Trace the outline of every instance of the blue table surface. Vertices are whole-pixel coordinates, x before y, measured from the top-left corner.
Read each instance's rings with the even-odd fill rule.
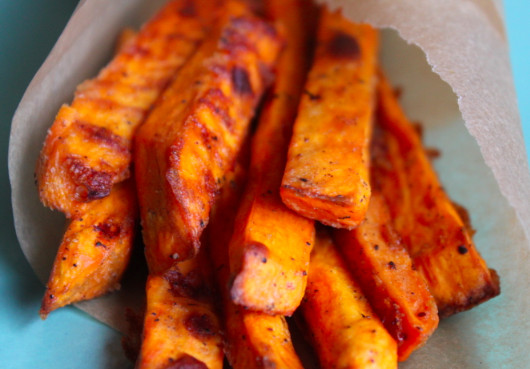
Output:
[[[44,289],[31,269],[20,250],[14,230],[10,199],[10,191],[7,167],[7,152],[11,119],[27,85],[46,57],[77,4],[77,0],[51,0],[43,1],[21,0],[0,0],[0,197],[0,208],[2,212],[0,249],[0,367],[13,369],[35,367],[44,368],[116,368],[133,367],[124,360],[120,345],[120,334],[75,308],[67,307],[55,312],[45,321],[41,321],[37,314]],[[505,9],[512,61],[525,140],[530,145],[530,33],[528,18],[530,14],[530,3],[517,0],[505,0]]]

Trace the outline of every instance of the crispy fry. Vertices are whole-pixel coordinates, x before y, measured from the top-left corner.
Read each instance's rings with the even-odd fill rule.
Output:
[[[178,263],[162,275],[150,275],[146,284],[147,306],[144,321],[142,344],[136,368],[140,369],[192,368],[201,369],[221,369],[223,365],[222,339],[220,334],[219,323],[212,301],[213,295],[204,272],[210,269],[205,253],[201,252],[193,259]]]
[[[112,185],[129,177],[133,133],[176,71],[188,58],[195,49],[198,41],[205,37],[207,28],[214,16],[218,1],[212,0],[201,1],[199,7],[191,0],[175,0],[170,2],[149,22],[142,29],[134,40],[129,41],[95,79],[84,82],[77,89],[72,104],[61,108],[48,134],[37,165],[37,177],[41,201],[47,206],[64,212],[69,218],[75,216],[80,204],[108,196]]]
[[[438,326],[438,316],[435,302],[428,289],[425,281],[412,265],[411,259],[391,225],[391,220],[383,197],[374,190],[365,221],[358,227],[352,231],[338,230],[334,232],[335,239],[346,259],[350,269],[362,288],[373,309],[381,319],[386,328],[398,344],[398,355],[399,361],[404,361],[412,351],[422,346]]]
[[[338,12],[332,13],[324,9],[318,33],[315,60],[310,72],[295,124],[281,189],[281,197],[287,206],[304,216],[335,227],[352,229],[364,219],[370,196],[369,173],[369,145],[373,116],[378,38],[377,31],[367,25],[356,25],[347,20]]]
[[[350,275],[343,260],[326,230],[319,230],[311,256],[308,283],[301,308],[302,314],[311,334],[312,341],[319,356],[322,368],[350,368],[354,369],[369,368],[379,369],[392,368],[397,368],[397,343],[388,333],[379,319],[375,314],[361,291],[361,287]]]
[[[224,327],[225,353],[233,369],[254,369],[277,368],[302,369],[303,367],[293,347],[289,331],[284,317],[249,311],[244,308],[233,303],[228,286],[230,278],[228,254],[228,246],[232,233],[238,202],[242,192],[245,175],[244,170],[239,167],[234,171],[227,174],[226,183],[222,188],[218,200],[212,210],[211,221],[207,230],[209,251],[213,262],[221,295]]]
[[[373,180],[388,202],[394,226],[408,247],[415,266],[427,281],[430,290],[437,302],[440,317],[445,317],[470,308],[499,294],[500,288],[498,276],[494,270],[489,269],[477,250],[471,237],[473,232],[463,219],[443,189],[423,147],[419,135],[403,113],[388,81],[382,75],[378,86],[379,112],[381,129],[376,135],[377,144],[373,156]]]
[[[115,185],[110,196],[84,205],[84,212],[71,220],[58,251],[42,303],[40,314],[43,319],[52,311],[68,304],[93,298],[114,290],[119,289],[119,282],[129,260],[133,243],[136,217],[138,213],[134,188],[134,183],[132,179]]]
[[[279,193],[290,135],[308,66],[309,44],[311,23],[306,16],[312,8],[300,0],[273,0],[266,5],[273,18],[285,32],[286,46],[281,55],[277,67],[278,75],[268,99],[264,104],[257,131],[252,141],[249,181],[239,211],[234,235],[230,243],[230,268],[235,277],[231,291],[232,298],[237,303],[253,310],[276,314],[291,315],[300,303],[305,289],[309,259],[314,236],[314,222],[301,216],[287,208],[282,202]]]
[[[256,106],[268,82],[271,70],[280,48],[279,36],[273,27],[252,15],[246,7],[235,1],[229,1],[225,6],[226,10],[214,32],[177,76],[136,136],[135,156],[136,172],[147,260],[152,272],[166,269],[176,260],[184,260],[195,255],[200,246],[200,236],[208,223],[210,208],[225,174],[231,167],[245,137]]]

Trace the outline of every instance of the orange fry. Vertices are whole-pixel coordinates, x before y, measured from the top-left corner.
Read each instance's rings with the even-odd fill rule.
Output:
[[[322,368],[383,369],[397,368],[397,345],[395,340],[391,337],[375,314],[361,291],[361,287],[350,275],[341,257],[326,230],[318,231],[311,257],[308,284],[301,308],[305,322],[311,333],[311,337],[320,359]]]
[[[278,35],[273,27],[252,15],[248,8],[236,1],[229,1],[214,33],[206,40],[193,57],[182,69],[140,129],[136,137],[135,156],[136,174],[147,259],[151,272],[157,272],[169,268],[175,260],[185,260],[195,255],[200,246],[200,237],[209,220],[210,209],[226,173],[231,168],[238,153],[257,104],[269,80],[274,62],[281,46]]]
[[[130,173],[132,138],[137,126],[141,123],[153,104],[174,74],[196,48],[197,42],[204,38],[218,3],[213,0],[201,1],[200,6],[189,0],[175,0],[170,2],[150,21],[144,26],[137,36],[127,42],[113,59],[96,77],[81,84],[76,91],[72,104],[61,108],[48,134],[37,165],[37,179],[41,201],[47,206],[64,212],[69,218],[75,216],[80,204],[108,196],[113,184],[128,178]]]
[[[408,247],[415,266],[425,279],[437,303],[440,317],[446,317],[458,312],[469,309],[499,294],[500,288],[498,276],[493,269],[489,269],[477,250],[471,237],[473,232],[443,189],[431,164],[418,134],[403,112],[388,81],[381,75],[378,89],[380,129],[374,138],[377,142],[373,156],[373,184],[379,188],[389,205],[393,223],[396,230]]]
[[[137,369],[195,368],[200,369],[221,369],[223,365],[223,351],[218,319],[216,315],[212,301],[213,295],[203,272],[208,270],[210,266],[203,251],[195,258],[179,263],[161,275],[150,275],[146,284],[147,306],[145,315],[141,350],[136,365]]]
[[[287,206],[304,216],[338,228],[354,228],[364,219],[370,197],[369,172],[369,145],[373,116],[378,38],[377,31],[367,25],[356,25],[347,20],[338,12],[334,13],[324,10],[318,32],[315,59],[306,83],[305,94],[302,98],[289,149],[287,162],[281,188],[281,197]]]
[[[398,344],[398,355],[399,361],[403,361],[416,349],[422,346],[438,326],[438,316],[435,302],[427,287],[426,282],[418,272],[413,268],[411,259],[391,225],[391,220],[383,197],[374,190],[365,221],[358,227],[352,231],[338,230],[334,232],[335,239],[346,259],[348,266],[361,287],[372,307],[378,315],[386,328]]]
[[[228,244],[232,234],[238,201],[241,196],[245,174],[239,166],[236,170],[227,174],[226,183],[222,188],[217,202],[212,210],[211,220],[207,230],[209,252],[213,262],[221,295],[224,327],[225,353],[233,369],[254,369],[277,368],[304,369],[294,349],[286,322],[283,316],[253,312],[233,303],[230,296],[229,286],[230,274],[228,260]]]
[[[305,218],[290,210],[282,203],[279,192],[291,131],[308,66],[310,30],[311,23],[306,18],[312,8],[300,0],[274,0],[267,3],[268,12],[284,32],[286,46],[279,59],[277,69],[278,75],[268,99],[264,105],[252,145],[249,179],[244,197],[239,209],[234,235],[230,243],[230,268],[235,277],[231,291],[232,298],[237,303],[253,310],[276,314],[291,315],[300,303],[305,289],[309,259],[314,236],[314,228],[313,221]]]
[[[132,179],[114,186],[110,196],[87,204],[83,208],[83,212],[71,220],[59,248],[47,286],[40,311],[41,318],[45,318],[52,311],[68,304],[97,297],[111,291],[119,289],[119,282],[129,260],[132,248],[137,212],[136,196]]]

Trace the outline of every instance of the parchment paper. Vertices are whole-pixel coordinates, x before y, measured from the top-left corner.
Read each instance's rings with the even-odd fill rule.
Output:
[[[500,296],[472,310],[444,320],[426,346],[413,354],[400,368],[527,368],[530,322],[527,316],[530,306],[529,236],[530,228],[530,179],[516,102],[502,15],[502,2],[497,0],[337,0],[324,2],[340,7],[351,20],[370,23],[378,27],[395,29],[383,31],[382,63],[394,84],[403,87],[402,101],[409,117],[424,124],[426,144],[441,149],[443,155],[435,164],[442,181],[452,198],[467,207],[471,214],[474,227],[479,230],[474,239],[486,262],[500,273],[502,292]],[[40,279],[46,281],[63,232],[64,217],[43,207],[39,202],[33,178],[35,164],[46,133],[60,105],[71,101],[75,86],[85,79],[94,76],[109,58],[115,37],[124,26],[139,26],[164,1],[130,0],[85,0],[80,4],[54,48],[28,88],[13,119],[9,151],[9,166],[16,231],[23,251]],[[123,306],[139,306],[141,291],[132,290],[133,283],[126,283],[123,291],[77,306],[109,325],[123,331]],[[134,281],[137,265],[128,274]]]

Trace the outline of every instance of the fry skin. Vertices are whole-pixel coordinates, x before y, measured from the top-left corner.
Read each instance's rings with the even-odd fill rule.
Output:
[[[438,314],[435,301],[428,289],[425,281],[422,277],[413,267],[411,259],[400,239],[392,228],[390,216],[383,197],[374,190],[365,221],[358,227],[352,231],[344,230],[335,230],[334,235],[335,241],[344,255],[348,266],[355,278],[359,283],[366,297],[388,331],[397,342],[398,346],[398,361],[404,361],[410,353],[424,344],[438,326]]]
[[[279,192],[291,132],[309,61],[309,46],[311,22],[307,19],[315,9],[299,0],[275,0],[267,2],[267,9],[270,15],[284,32],[286,43],[277,65],[277,78],[263,106],[257,130],[252,140],[249,178],[244,196],[238,212],[234,234],[229,246],[230,268],[235,277],[231,290],[231,295],[234,302],[252,310],[265,312],[270,314],[291,315],[300,303],[305,289],[309,259],[314,236],[314,222],[299,215],[286,207],[282,202]]]
[[[249,9],[239,2],[230,1],[225,4],[224,13],[219,20],[214,32],[202,45],[197,52],[182,69],[154,108],[146,122],[138,131],[135,144],[135,165],[146,255],[151,272],[157,272],[169,268],[175,260],[186,260],[196,254],[200,246],[200,236],[208,223],[210,209],[226,173],[231,168],[245,138],[257,104],[270,78],[273,66],[281,46],[279,36],[273,27],[252,15]]]
[[[147,302],[142,339],[142,344],[136,367],[138,369],[194,368],[201,369],[222,369],[224,359],[219,323],[212,301],[213,294],[203,272],[209,270],[210,266],[203,251],[195,258],[179,263],[161,275],[149,275],[146,288]]]
[[[211,220],[206,232],[208,248],[216,273],[216,277],[221,295],[219,299],[222,305],[224,328],[224,350],[232,369],[283,369],[304,369],[294,349],[286,322],[283,316],[253,312],[233,303],[230,294],[229,285],[230,275],[228,255],[228,244],[232,235],[238,202],[242,194],[246,175],[244,170],[239,166],[235,170],[228,173],[226,177],[226,182],[212,211]]]
[[[341,256],[335,247],[331,238],[326,230],[321,229],[318,233],[311,256],[308,283],[301,308],[305,323],[308,327],[323,369],[363,369],[367,368],[382,369],[397,368],[397,345],[395,340],[391,337],[373,311],[362,292],[357,282],[351,277]]]
[[[370,198],[369,171],[369,144],[373,119],[378,41],[378,32],[369,25],[357,25],[345,19],[339,12],[333,13],[324,9],[318,30],[315,60],[308,77],[290,143],[287,162],[281,188],[281,198],[288,207],[306,217],[334,227],[351,229],[359,224],[364,218]]]
[[[375,137],[377,143],[373,155],[373,170],[374,186],[378,187],[389,205],[394,227],[407,246],[415,266],[425,279],[437,303],[440,317],[446,317],[477,305],[499,294],[500,290],[499,278],[493,269],[489,269],[476,248],[472,239],[473,231],[444,191],[431,164],[417,132],[404,114],[388,81],[381,75],[378,90],[380,128]]]
[[[135,224],[138,213],[133,179],[130,179],[119,184],[115,185],[110,196],[84,205],[84,212],[71,219],[60,246],[46,288],[40,311],[41,318],[45,319],[50,312],[68,304],[97,297],[111,291],[119,289],[119,281],[129,261],[134,239]]]
[[[75,217],[81,204],[108,196],[112,185],[130,177],[132,138],[137,126],[142,122],[153,104],[176,72],[196,48],[199,41],[205,37],[210,23],[216,12],[217,0],[200,1],[200,7],[190,0],[173,0],[162,8],[159,13],[142,28],[138,35],[121,47],[117,55],[94,79],[83,82],[77,89],[72,103],[61,107],[47,136],[37,164],[36,173],[40,198],[44,205],[65,213],[68,218]]]

